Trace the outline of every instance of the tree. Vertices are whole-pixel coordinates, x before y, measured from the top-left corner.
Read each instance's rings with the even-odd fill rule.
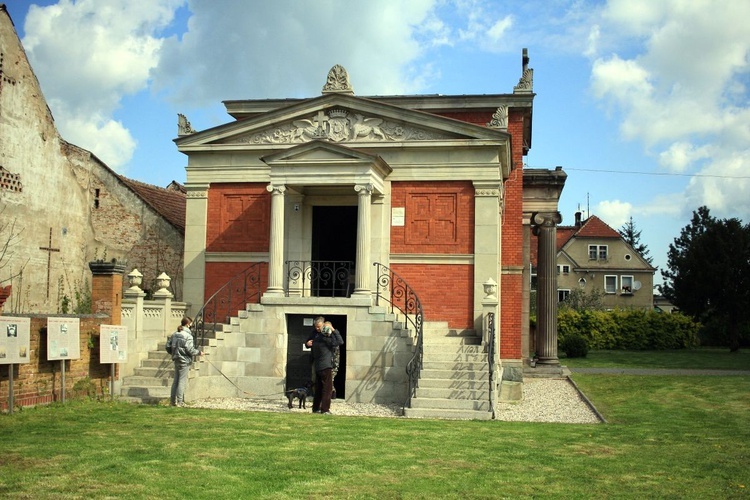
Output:
[[[603,310],[604,291],[602,289],[592,288],[588,293],[580,289],[575,289],[571,291],[566,299],[558,305],[562,309],[566,308],[578,311],[591,310]]]
[[[680,235],[669,247],[667,269],[661,272],[665,282],[660,288],[660,292],[684,312],[705,324],[717,325],[727,333],[730,351],[739,350],[741,333],[750,324],[750,225],[744,225],[736,218],[719,220],[711,216],[708,208],[704,206],[694,212],[690,223],[682,229]]]
[[[622,226],[618,231],[622,237],[649,265],[653,265],[653,257],[649,256],[649,250],[645,244],[641,243],[640,238],[642,230],[637,230],[632,217],[630,217],[629,221]]]

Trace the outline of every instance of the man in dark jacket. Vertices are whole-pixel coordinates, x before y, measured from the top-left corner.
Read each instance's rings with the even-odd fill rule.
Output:
[[[187,384],[189,370],[193,360],[193,356],[203,355],[202,352],[194,347],[193,337],[189,329],[192,322],[189,318],[185,318],[176,332],[172,334],[168,340],[167,350],[170,352],[175,368],[174,378],[171,390],[170,404],[173,406],[184,406],[184,394]]]
[[[343,345],[343,340],[339,332],[331,326],[323,325],[313,340],[311,344],[314,369],[316,374],[315,387],[315,392],[313,402],[313,412],[319,412],[325,414],[330,414],[330,409],[333,385],[333,379],[332,372],[334,360],[334,352],[337,347]]]

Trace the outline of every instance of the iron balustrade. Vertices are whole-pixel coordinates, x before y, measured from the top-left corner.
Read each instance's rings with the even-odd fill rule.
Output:
[[[390,304],[390,312],[393,313],[396,308],[404,315],[406,320],[414,330],[416,339],[416,346],[415,353],[407,364],[406,370],[408,382],[408,398],[403,407],[410,407],[411,399],[415,397],[423,362],[423,324],[424,318],[422,305],[417,295],[404,279],[383,264],[375,262],[377,279],[376,286],[375,304],[379,307],[381,299]]]
[[[233,277],[207,300],[195,316],[193,323],[192,332],[195,339],[196,346],[204,346],[206,337],[210,335],[215,336],[217,325],[230,323],[230,318],[237,315],[238,310],[245,310],[247,303],[259,302],[261,291],[261,263],[257,262],[252,264],[247,268]]]
[[[286,296],[295,295],[319,297],[350,297],[354,287],[354,269],[355,263],[351,261],[305,261],[296,260],[285,262],[287,269],[287,283]]]
[[[489,386],[489,410],[495,418],[495,385],[497,382],[495,379],[495,357],[496,355],[495,340],[496,333],[495,328],[495,312],[491,312],[487,314],[488,346]]]

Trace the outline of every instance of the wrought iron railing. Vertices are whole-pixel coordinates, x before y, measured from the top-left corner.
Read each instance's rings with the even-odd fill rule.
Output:
[[[286,261],[287,275],[287,283],[286,296],[292,295],[322,297],[350,297],[354,287],[354,269],[355,263],[351,261]]]
[[[197,346],[204,346],[206,337],[214,336],[220,324],[230,324],[230,317],[237,315],[238,310],[245,310],[247,303],[259,302],[261,291],[261,263],[257,262],[252,264],[247,268],[233,277],[209,298],[194,317],[192,331]]]
[[[496,386],[497,382],[495,379],[495,368],[496,346],[495,337],[496,339],[495,322],[495,312],[489,312],[486,317],[487,325],[486,323],[488,343],[488,356],[489,378],[489,411],[492,412],[494,419],[495,408]]]
[[[375,262],[377,277],[375,304],[380,305],[381,299],[390,305],[390,313],[397,309],[404,315],[406,320],[414,330],[416,343],[415,353],[407,364],[408,394],[404,407],[410,407],[411,400],[416,394],[423,361],[423,326],[424,318],[422,305],[417,295],[407,282],[385,265]]]

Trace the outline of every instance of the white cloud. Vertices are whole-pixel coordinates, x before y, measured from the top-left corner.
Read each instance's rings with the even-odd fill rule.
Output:
[[[45,7],[31,6],[25,21],[23,43],[64,138],[93,152],[113,168],[126,164],[132,155],[135,145],[132,135],[118,122],[112,120],[112,115],[120,105],[123,96],[134,94],[146,88],[150,71],[158,62],[158,50],[161,44],[158,33],[168,26],[182,0],[109,0],[105,2],[94,0],[61,0],[58,4]]]
[[[597,203],[594,213],[600,218],[613,228],[618,228],[627,222],[632,213],[633,206],[630,203],[617,200],[605,201],[607,200]]]
[[[591,92],[620,120],[620,129],[624,139],[641,141],[648,152],[658,157],[660,165],[672,172],[699,173],[703,175],[727,175],[735,178],[694,177],[682,195],[682,209],[689,211],[703,205],[720,210],[736,210],[740,217],[750,217],[746,180],[736,178],[750,169],[750,157],[747,153],[747,145],[750,140],[750,109],[747,84],[750,71],[750,25],[744,21],[750,16],[750,3],[682,0],[609,0],[598,21],[601,33],[606,35],[606,46],[612,53],[598,56],[592,63]]]
[[[712,153],[712,147],[708,146],[696,147],[692,144],[688,142],[679,141],[672,144],[667,150],[663,151],[659,154],[659,164],[670,171],[679,173],[684,172],[696,161],[710,157]]]
[[[493,24],[487,31],[488,38],[494,43],[497,43],[503,40],[507,33],[513,25],[513,19],[511,15],[507,15]]]

